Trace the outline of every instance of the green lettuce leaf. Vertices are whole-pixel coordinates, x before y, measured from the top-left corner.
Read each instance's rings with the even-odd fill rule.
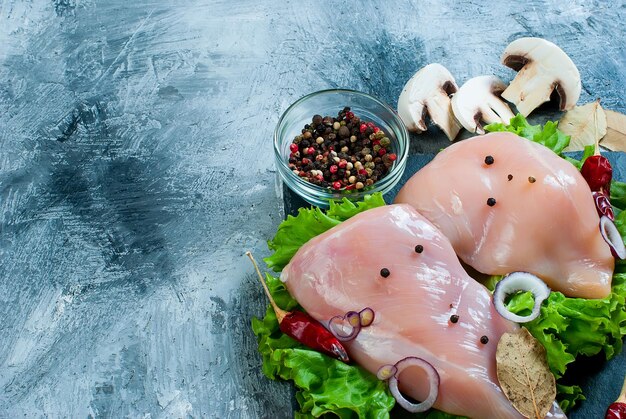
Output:
[[[301,408],[296,417],[302,418],[319,417],[331,412],[340,418],[388,418],[395,401],[389,392],[386,384],[367,371],[356,365],[349,365],[307,348],[281,332],[275,314],[269,306],[263,319],[252,318],[252,328],[259,341],[259,350],[263,359],[263,371],[266,376],[273,379],[293,380],[297,389],[296,398]],[[266,281],[270,292],[279,306],[287,310],[291,310],[297,307],[297,303],[289,294],[279,279],[266,274]]]
[[[282,270],[301,246],[314,237],[328,230],[343,221],[360,212],[386,204],[381,193],[364,196],[364,200],[355,204],[345,198],[339,203],[331,201],[329,209],[325,212],[317,207],[311,208],[300,208],[297,216],[288,216],[286,220],[281,223],[274,238],[268,242],[268,248],[275,252],[269,257],[264,259],[267,266],[277,272]]]
[[[568,364],[574,361],[579,355],[590,356],[603,352],[607,360],[622,351],[622,339],[626,332],[626,274],[614,274],[611,294],[603,299],[568,298],[559,292],[552,292],[547,300],[542,304],[540,317],[524,325],[537,340],[546,348],[549,368],[558,380],[565,372]],[[578,400],[584,399],[580,387],[566,385],[557,381],[558,399],[562,408],[566,410],[574,406]],[[507,308],[514,313],[522,315],[529,314],[534,302],[531,293],[516,294],[508,303]]]
[[[612,206],[617,208],[620,212],[626,210],[626,183],[617,181],[611,181],[610,201]]]
[[[543,127],[540,125],[530,125],[524,116],[518,114],[510,120],[510,124],[506,125],[502,123],[495,123],[487,125],[484,129],[488,132],[511,132],[535,142],[542,144],[555,152],[559,155],[569,144],[571,137],[558,130],[558,122],[548,121]]]

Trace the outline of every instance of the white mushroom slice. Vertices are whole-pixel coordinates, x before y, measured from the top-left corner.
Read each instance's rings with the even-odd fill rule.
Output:
[[[471,132],[475,133],[484,134],[484,130],[481,124],[481,121],[492,123],[500,122],[505,124],[509,124],[510,120],[514,115],[506,103],[500,99],[500,94],[506,89],[507,85],[496,76],[489,75],[475,77],[464,83],[453,97],[451,102],[454,115],[464,128]]]
[[[571,110],[576,104],[579,98],[581,90],[581,83],[579,71],[566,53],[553,43],[541,38],[521,38],[512,42],[505,50],[501,59],[503,64],[519,72],[506,90],[502,94],[503,98],[515,104],[519,113],[526,116],[543,103],[549,101],[555,89],[560,98],[560,110]]]
[[[420,70],[405,84],[398,101],[398,111],[399,115],[409,130],[415,132],[423,132],[427,130],[426,115],[430,117],[431,121],[442,129],[448,138],[452,140],[456,137],[461,127],[454,118],[451,107],[450,95],[456,92],[458,88],[452,75],[443,65],[436,63],[431,63]]]

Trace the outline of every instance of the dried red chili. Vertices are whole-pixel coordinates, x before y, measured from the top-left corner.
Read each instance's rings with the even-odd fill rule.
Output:
[[[593,155],[586,159],[581,168],[581,173],[589,185],[592,191],[599,191],[603,189],[608,193],[610,192],[610,183],[612,179],[612,168],[610,163],[607,158],[601,155]]]
[[[604,215],[614,221],[614,213],[609,201],[612,176],[612,168],[610,163],[606,157],[597,154],[587,158],[581,168],[581,173],[589,185],[592,192],[598,213],[601,217]]]
[[[605,419],[626,419],[626,402],[613,402],[609,407],[606,413]]]
[[[344,362],[349,362],[349,358],[345,349],[339,340],[319,322],[308,314],[301,311],[286,311],[277,306],[270,293],[255,260],[250,252],[245,252],[253,264],[266,294],[268,297],[278,320],[280,330],[287,335],[306,346],[312,349],[338,359]]]

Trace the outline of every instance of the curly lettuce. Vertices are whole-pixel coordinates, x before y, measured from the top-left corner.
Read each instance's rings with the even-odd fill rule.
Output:
[[[547,121],[545,125],[530,125],[522,114],[518,114],[510,120],[510,124],[506,125],[502,123],[494,123],[487,125],[484,129],[488,132],[512,132],[519,136],[543,145],[560,155],[569,144],[571,137],[558,130],[558,122]]]
[[[268,248],[274,252],[270,257],[264,259],[267,266],[277,272],[282,270],[301,246],[311,239],[355,215],[368,209],[386,205],[381,194],[365,195],[364,200],[355,204],[345,198],[340,203],[331,201],[329,210],[324,211],[319,208],[300,208],[297,216],[288,216],[286,220],[281,223],[274,238],[268,241]]]
[[[252,327],[259,340],[259,350],[263,359],[263,373],[271,379],[293,380],[297,388],[296,397],[301,409],[296,416],[301,418],[320,417],[331,412],[342,419],[357,418],[387,418],[396,401],[389,393],[386,384],[367,371],[357,366],[347,364],[307,348],[281,332],[275,314],[269,306],[264,319],[252,319]],[[267,274],[266,281],[269,289],[277,304],[287,310],[299,308],[296,301],[292,298],[278,278]]]

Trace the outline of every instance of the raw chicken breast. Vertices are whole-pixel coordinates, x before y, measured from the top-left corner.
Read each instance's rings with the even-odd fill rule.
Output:
[[[302,247],[285,268],[281,276],[292,296],[315,318],[325,324],[334,316],[371,307],[375,313],[374,323],[362,330],[354,340],[345,344],[351,359],[375,374],[381,366],[395,363],[406,357],[413,356],[425,359],[435,367],[440,376],[439,394],[434,407],[449,413],[479,418],[512,418],[521,417],[502,393],[496,375],[495,349],[503,332],[515,331],[517,326],[501,317],[494,309],[489,292],[463,270],[448,240],[428,221],[408,205],[391,205],[366,211],[311,240]],[[424,400],[429,390],[425,374],[416,368],[408,368],[399,377],[401,391],[418,400]],[[452,314],[460,316],[457,323],[449,322]],[[384,267],[391,273],[386,278],[380,275]],[[480,342],[483,334],[489,338],[487,345]],[[416,245],[423,245],[423,253],[415,252]]]
[[[461,141],[445,149],[406,183],[397,196],[395,202],[410,204],[442,231],[450,241],[459,257],[466,263],[482,273],[499,275],[517,271],[527,271],[541,277],[551,288],[571,297],[600,298],[609,295],[614,262],[610,249],[599,232],[599,219],[589,186],[576,168],[544,146],[509,133],[492,133]],[[486,156],[493,156],[493,164],[485,164]],[[488,198],[495,198],[495,205],[488,206]]]

